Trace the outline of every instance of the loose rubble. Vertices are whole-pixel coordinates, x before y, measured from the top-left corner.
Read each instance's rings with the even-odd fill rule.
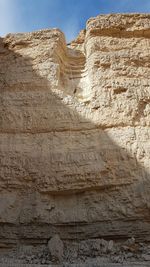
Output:
[[[49,240],[47,245],[43,246],[39,251],[39,248],[29,246],[29,251],[22,249],[22,251],[13,251],[8,255],[6,254],[2,257],[0,257],[0,263],[10,262],[14,261],[21,264],[39,264],[43,265],[48,264],[59,264],[63,263],[70,264],[78,263],[79,264],[84,263],[88,263],[89,261],[107,263],[145,263],[150,263],[150,244],[136,242],[134,238],[129,239],[122,243],[118,242],[114,242],[113,240],[95,239],[84,240],[79,242],[75,241],[74,242],[64,241],[60,239],[59,235],[55,235]]]

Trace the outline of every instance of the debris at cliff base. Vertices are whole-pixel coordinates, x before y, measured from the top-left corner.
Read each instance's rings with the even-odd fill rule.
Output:
[[[22,246],[21,249],[6,253],[0,256],[0,263],[13,262],[24,264],[60,264],[64,263],[69,264],[78,264],[91,262],[104,263],[141,263],[145,262],[150,264],[150,244],[136,242],[133,238],[129,239],[123,243],[119,243],[112,240],[97,239],[93,239],[85,240],[78,242],[70,242],[66,241],[62,242],[58,235],[54,235],[50,241],[47,246],[42,246],[41,248],[32,246]]]

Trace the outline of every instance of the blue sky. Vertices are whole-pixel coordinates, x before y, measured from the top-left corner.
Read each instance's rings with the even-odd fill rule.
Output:
[[[60,28],[65,34],[68,42],[69,41],[76,37],[79,31],[85,27],[86,20],[99,14],[112,13],[131,12],[150,13],[150,0],[0,0],[0,36],[4,36],[6,34],[10,32],[27,32],[45,28]]]

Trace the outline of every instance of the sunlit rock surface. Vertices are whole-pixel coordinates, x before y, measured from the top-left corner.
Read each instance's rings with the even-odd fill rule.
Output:
[[[59,29],[53,29],[24,34],[12,34],[0,39],[0,247],[13,246],[20,240],[33,244],[45,244],[56,232],[64,240],[99,238],[119,240],[134,236],[137,240],[150,241],[150,15],[143,14],[118,15],[92,17],[87,23],[86,30],[82,31],[78,38],[70,44],[66,45],[64,34]]]

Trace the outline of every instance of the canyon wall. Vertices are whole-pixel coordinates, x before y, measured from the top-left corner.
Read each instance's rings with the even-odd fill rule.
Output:
[[[13,246],[19,242],[26,242],[34,244],[43,244],[57,232],[63,240],[74,240],[92,238],[100,238],[120,240],[128,238],[133,236],[140,240],[150,241],[150,15],[142,14],[119,14],[115,15],[103,15],[90,19],[87,23],[86,29],[80,33],[76,40],[67,45],[63,33],[57,29],[44,30],[31,33],[17,34],[10,34],[0,40],[0,247],[7,246]]]

